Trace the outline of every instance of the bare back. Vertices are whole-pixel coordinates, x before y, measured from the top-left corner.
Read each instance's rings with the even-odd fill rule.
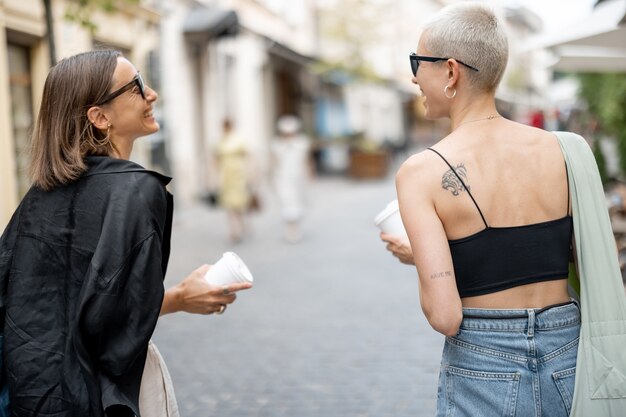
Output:
[[[566,168],[560,147],[554,134],[506,120],[501,119],[476,129],[469,125],[457,130],[433,147],[455,168],[456,175],[443,160],[433,153],[430,174],[438,186],[431,189],[436,210],[449,240],[466,237],[486,229],[486,224],[491,227],[504,227],[528,225],[564,218],[568,213],[568,192]],[[524,285],[485,295],[462,298],[463,306],[479,308],[520,308],[541,307],[569,300],[565,276],[564,279]]]

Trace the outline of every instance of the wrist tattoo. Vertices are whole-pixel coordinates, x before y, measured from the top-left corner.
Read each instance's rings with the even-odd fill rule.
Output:
[[[458,196],[461,192],[466,191],[470,191],[467,179],[467,170],[464,164],[461,163],[456,166],[454,170],[450,169],[444,173],[441,184],[442,188],[450,191],[454,196]]]
[[[443,271],[445,272],[440,272],[432,273],[430,276],[431,279],[435,279],[442,278],[452,277],[452,271]]]

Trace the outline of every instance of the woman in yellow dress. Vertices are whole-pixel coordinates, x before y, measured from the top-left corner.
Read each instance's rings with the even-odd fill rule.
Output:
[[[220,178],[219,201],[221,206],[226,210],[228,215],[231,241],[236,242],[241,241],[245,228],[244,215],[249,204],[250,196],[247,179],[248,147],[244,140],[234,132],[231,121],[227,119],[223,123],[224,135],[217,147],[216,154]]]

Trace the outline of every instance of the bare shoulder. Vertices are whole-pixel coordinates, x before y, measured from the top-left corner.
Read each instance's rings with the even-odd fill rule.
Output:
[[[408,191],[415,195],[419,194],[423,198],[433,190],[433,184],[438,184],[439,180],[435,177],[436,167],[436,156],[432,151],[425,150],[408,158],[400,167],[396,175],[396,188],[400,193],[402,189]]]
[[[428,150],[425,150],[410,157],[402,164],[397,173],[395,182],[397,195],[401,214],[407,230],[411,230],[409,224],[415,224],[418,220],[415,216],[419,217],[421,222],[428,217],[428,214],[434,214],[434,196],[436,192],[436,186],[440,181],[433,175],[435,161],[433,157],[434,153]]]
[[[396,184],[408,182],[412,183],[415,186],[423,186],[430,183],[431,181],[434,164],[436,162],[431,151],[424,150],[408,158],[400,167],[396,175]]]
[[[514,135],[518,135],[534,140],[539,141],[542,143],[556,142],[557,139],[555,134],[552,132],[510,120],[506,120],[506,128],[510,133]]]

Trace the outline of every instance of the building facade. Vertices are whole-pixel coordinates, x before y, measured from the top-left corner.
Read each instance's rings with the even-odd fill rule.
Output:
[[[51,0],[57,58],[108,45],[125,53],[160,95],[154,109],[162,131],[136,143],[132,159],[177,178],[172,185],[178,202],[187,204],[216,186],[217,178],[213,154],[222,134],[223,121],[228,118],[249,146],[258,179],[265,177],[270,168],[269,147],[279,115],[290,113],[301,117],[304,129],[326,153],[330,168],[345,169],[349,147],[339,139],[359,135],[377,146],[387,144],[398,148],[414,142],[431,142],[445,135],[447,124],[420,119],[420,103],[417,87],[411,84],[408,54],[416,49],[423,20],[452,0],[382,1],[365,4],[357,0],[143,0],[138,6],[125,3],[114,13],[95,12],[90,16],[97,29],[90,31],[64,17],[71,0]],[[50,65],[43,0],[0,0],[0,224],[3,228],[30,183],[27,174],[29,138],[47,71]],[[537,29],[536,18],[523,9],[499,10],[510,24],[512,60],[498,95],[502,103],[519,106],[519,91],[542,91],[533,86],[535,77],[515,77],[534,68],[516,45]],[[340,71],[331,69],[338,62]]]
[[[268,169],[269,142],[274,135],[274,125],[277,118],[284,113],[295,114],[303,120],[305,128],[310,131],[313,108],[310,97],[314,88],[314,80],[307,68],[315,53],[314,11],[310,0],[296,0],[289,2],[241,0],[223,1],[163,0],[162,4],[162,43],[161,54],[163,79],[161,91],[165,114],[164,134],[167,138],[173,173],[176,179],[174,186],[177,201],[184,205],[192,202],[210,188],[215,187],[217,182],[214,158],[214,151],[223,134],[222,127],[224,119],[230,120],[238,134],[247,142],[258,178],[262,177]]]
[[[50,67],[49,47],[46,35],[47,31],[43,0],[0,0],[0,231],[4,228],[19,201],[31,185],[28,174],[30,135],[36,117],[44,82]],[[96,28],[93,32],[76,23],[68,21],[65,16],[69,4],[64,0],[51,0],[51,6],[57,59],[99,47],[113,47],[122,51],[151,82],[158,70],[152,64],[152,55],[158,50],[159,14],[147,5],[129,5],[112,14],[96,11],[90,17]],[[133,158],[147,165],[151,164],[151,143],[138,144]]]

